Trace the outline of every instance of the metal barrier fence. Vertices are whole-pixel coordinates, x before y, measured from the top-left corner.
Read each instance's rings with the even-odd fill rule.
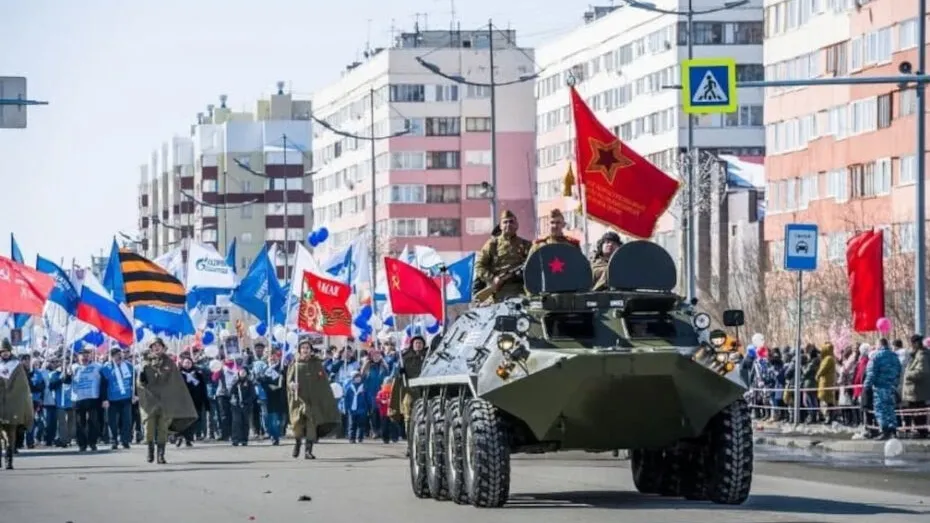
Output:
[[[816,393],[820,391],[836,391],[836,405],[805,406],[803,396],[802,401],[801,412],[838,412],[842,414],[848,414],[850,418],[864,417],[863,423],[858,425],[870,430],[880,430],[879,426],[871,423],[875,417],[872,409],[865,410],[859,405],[842,405],[838,404],[844,392],[850,392],[848,397],[852,398],[852,391],[862,386],[843,385],[839,386],[819,388],[800,388],[801,394],[812,394],[816,397]],[[783,388],[752,388],[745,394],[751,409],[767,411],[773,413],[787,413],[789,417],[793,414],[793,406],[777,404],[780,401],[784,402],[785,393],[793,395],[795,390],[792,386]],[[918,408],[896,408],[898,419],[898,432],[907,432],[930,431],[930,406]]]

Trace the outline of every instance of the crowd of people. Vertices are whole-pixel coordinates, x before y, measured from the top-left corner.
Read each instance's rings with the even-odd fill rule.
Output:
[[[895,437],[927,438],[930,433],[930,339],[914,334],[907,345],[901,340],[880,339],[874,347],[868,343],[845,346],[838,352],[832,343],[825,343],[819,347],[809,343],[799,353],[790,347],[746,347],[742,368],[751,386],[749,397],[755,417],[760,420],[812,424],[840,424],[851,428],[862,427],[862,435],[867,438],[888,439]],[[800,418],[794,419],[794,391],[798,382],[800,386]],[[796,366],[798,356],[800,365]]]
[[[146,375],[135,372],[132,350],[115,348],[111,350],[83,350],[72,355],[28,353],[15,357],[27,372],[35,415],[31,430],[20,426],[15,436],[15,451],[43,446],[63,448],[76,447],[79,452],[97,451],[101,444],[115,450],[150,441],[146,438],[144,407],[140,409],[138,383],[144,383]],[[289,425],[294,431],[285,377],[294,360],[292,355],[283,356],[280,347],[271,347],[263,340],[258,340],[236,354],[225,354],[221,348],[212,357],[198,347],[167,355],[177,364],[196,414],[196,420],[169,438],[176,447],[193,446],[195,441],[229,442],[233,447],[264,441],[278,446]],[[341,416],[340,432],[329,434],[358,444],[370,438],[393,444],[405,437],[403,424],[389,412],[393,381],[398,371],[400,352],[389,339],[374,348],[334,347],[310,349],[321,364]],[[417,354],[426,346],[423,336],[414,336],[408,340],[408,347]],[[172,433],[166,427],[154,432]],[[160,448],[158,461],[165,460]]]

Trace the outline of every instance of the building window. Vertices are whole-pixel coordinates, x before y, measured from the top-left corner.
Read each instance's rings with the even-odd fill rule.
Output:
[[[889,94],[882,95],[877,98],[877,127],[880,129],[887,128],[891,126],[893,116],[892,103],[892,93],[887,93]]]
[[[425,219],[408,218],[406,219],[390,219],[390,235],[397,237],[414,237],[425,236]]]
[[[253,219],[253,207],[250,203],[249,205],[244,205],[240,207],[240,219]]]
[[[202,231],[202,240],[205,242],[217,242],[217,229],[207,229]]]
[[[453,85],[436,85],[430,86],[433,95],[429,101],[442,102],[454,102],[459,100],[459,85],[451,84]]]
[[[461,236],[461,220],[456,218],[430,218],[428,221],[428,236],[449,237],[456,237]]]
[[[217,208],[210,206],[200,206],[200,209],[202,209],[202,217],[217,217]]]
[[[727,127],[759,127],[763,126],[763,105],[752,105],[750,106],[740,106],[737,112],[726,114],[724,124]]]
[[[736,73],[737,81],[743,82],[746,81],[760,81],[764,80],[764,66],[761,64],[738,64],[736,67]]]
[[[281,216],[285,215],[285,207],[283,203],[268,203],[266,206],[266,215],[273,216]],[[286,214],[290,216],[298,216],[303,215],[303,203],[287,203],[287,210]]]
[[[900,51],[912,48],[917,46],[917,29],[918,27],[917,18],[906,20],[897,24],[897,38],[895,51]]]
[[[211,180],[202,180],[202,189],[204,193],[215,193],[217,190],[217,180]]]
[[[899,165],[898,184],[901,185],[912,184],[916,182],[916,163],[917,157],[915,155],[901,157],[899,160]]]
[[[253,239],[252,233],[248,232],[246,232],[239,235],[239,243],[245,244],[249,244],[252,243]]]
[[[487,166],[492,164],[492,155],[490,150],[470,150],[465,152],[465,166]]]
[[[456,185],[430,185],[426,187],[426,203],[456,203],[461,201],[461,188]]]
[[[391,203],[424,203],[425,199],[425,185],[414,185],[392,185],[382,190],[390,191],[388,195],[380,194],[378,200],[383,201],[387,200]]]
[[[910,253],[916,251],[916,225],[912,222],[902,223],[897,225],[897,249],[903,253]]]
[[[421,84],[391,84],[389,90],[390,102],[426,102],[425,90],[425,86]]]
[[[460,168],[460,151],[430,151],[426,157],[426,169],[456,169]]]
[[[426,168],[426,153],[422,152],[414,152],[407,151],[403,152],[395,152],[391,153],[390,170],[422,170]]]
[[[491,117],[469,117],[465,119],[466,128],[466,132],[489,132],[491,129]]]
[[[487,217],[481,218],[466,218],[466,234],[471,235],[484,235],[491,233],[493,226],[493,222],[491,218]]]
[[[243,193],[251,193],[252,191],[252,184],[251,180],[242,180],[239,182],[240,188],[240,192]]]
[[[425,136],[457,136],[461,134],[460,123],[460,118],[456,117],[436,117],[434,118],[425,118]]]
[[[467,85],[466,90],[466,97],[470,99],[485,99],[490,98],[490,92],[491,94],[490,86],[485,86]]]
[[[849,67],[848,48],[849,42],[845,41],[830,46],[825,49],[825,69],[827,73],[836,76],[844,76],[848,73]]]
[[[890,158],[883,158],[875,161],[875,171],[873,183],[874,187],[874,194],[879,195],[889,194],[892,186],[892,162]]]
[[[481,184],[470,184],[466,186],[466,199],[490,199],[490,192],[485,185]]]
[[[898,110],[898,118],[917,113],[916,112],[916,90],[912,88],[910,89],[898,90],[897,104]]]
[[[693,45],[759,45],[763,44],[764,28],[763,22],[706,22],[701,21],[693,23],[694,31]],[[686,45],[688,36],[687,22],[680,22],[678,28],[678,36],[679,45]]]

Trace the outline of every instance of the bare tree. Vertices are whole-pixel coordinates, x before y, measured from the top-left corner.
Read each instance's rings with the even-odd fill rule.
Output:
[[[725,163],[712,154],[704,151],[697,150],[692,154],[682,153],[677,161],[665,169],[680,180],[681,187],[668,210],[679,222],[685,217],[689,208],[701,213],[710,211],[713,205],[725,194],[727,189],[726,178],[727,174]],[[688,185],[688,168],[694,163],[694,206],[690,202],[690,193]]]

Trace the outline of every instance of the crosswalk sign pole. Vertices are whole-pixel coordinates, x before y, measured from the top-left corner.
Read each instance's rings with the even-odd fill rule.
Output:
[[[694,220],[694,206],[696,193],[694,185],[695,174],[696,152],[694,148],[694,117],[688,113],[687,132],[687,160],[686,167],[688,204],[683,211],[685,223],[683,224],[686,235],[686,251],[687,293],[689,302],[696,297],[696,263],[695,256],[696,246]],[[686,16],[687,44],[687,58],[690,62],[694,58],[693,35],[694,15],[692,1],[689,0]]]

